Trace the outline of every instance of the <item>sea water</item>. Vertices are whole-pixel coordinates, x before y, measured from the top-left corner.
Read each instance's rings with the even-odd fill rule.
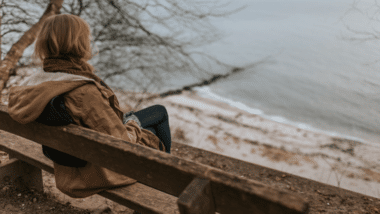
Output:
[[[372,16],[380,11],[375,0],[352,1],[348,0],[235,0],[225,9],[245,8],[227,17],[211,19],[211,23],[224,34],[223,39],[197,49],[229,65],[246,68],[242,72],[234,74],[211,85],[197,89],[200,95],[228,103],[233,106],[238,107],[250,113],[259,115],[283,123],[291,124],[304,129],[323,131],[333,135],[354,139],[380,146],[380,39],[371,39],[367,32],[380,31],[380,21],[370,21]],[[171,77],[172,81],[163,84],[168,88],[178,88],[198,80],[190,76],[179,74]],[[216,65],[210,72],[220,73],[227,72]]]
[[[235,74],[208,87],[198,88],[199,94],[223,101],[252,113],[257,114],[282,123],[292,124],[301,128],[324,131],[334,135],[352,138],[380,146],[380,62],[380,40],[359,40],[365,36],[351,30],[370,32],[377,28],[379,23],[371,22],[369,18],[371,11],[367,12],[375,1],[360,1],[359,9],[355,7],[354,1],[340,0],[301,0],[297,1],[285,0],[242,1],[234,1],[234,5],[246,5],[245,9],[227,18],[214,20],[213,24],[227,33],[225,38],[202,49],[205,53],[215,56],[221,61],[240,67],[248,67],[243,72]]]

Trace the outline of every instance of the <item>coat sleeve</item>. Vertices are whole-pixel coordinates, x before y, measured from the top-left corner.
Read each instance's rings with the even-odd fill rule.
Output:
[[[65,104],[73,118],[76,123],[102,133],[111,135],[114,137],[119,138],[135,144],[141,141],[142,132],[138,125],[135,121],[130,121],[124,125],[122,121],[115,112],[110,105],[108,101],[97,88],[96,86],[89,84],[88,86],[84,86],[80,92],[70,93],[66,96],[65,100]]]

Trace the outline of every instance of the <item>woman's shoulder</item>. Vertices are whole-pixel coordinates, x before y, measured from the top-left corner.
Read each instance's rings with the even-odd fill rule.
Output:
[[[110,89],[101,85],[100,83],[96,82],[91,82],[89,83],[81,86],[65,94],[65,97],[70,98],[68,99],[73,98],[83,100],[91,100],[98,101],[102,100],[102,102],[109,103],[110,99],[114,101],[111,103],[114,103],[118,105],[118,102],[116,97],[113,91]]]
[[[95,94],[100,93],[100,92],[97,86],[93,83],[87,83],[89,84],[85,84],[66,93],[66,97],[67,95],[76,96],[83,96],[91,94]]]
[[[85,100],[92,99],[103,99],[102,93],[98,87],[94,83],[90,83],[81,86],[68,92],[64,95],[65,98],[70,100],[74,100],[78,102]]]
[[[71,113],[73,118],[82,118],[86,116],[91,110],[93,114],[95,109],[96,110],[103,108],[108,105],[108,101],[104,97],[95,84],[86,84],[71,91],[64,94],[64,102],[65,106]],[[78,124],[80,123],[80,120],[77,120]]]

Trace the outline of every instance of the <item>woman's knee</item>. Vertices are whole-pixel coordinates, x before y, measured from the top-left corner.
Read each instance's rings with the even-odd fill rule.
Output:
[[[165,118],[168,118],[168,114],[166,109],[165,106],[157,104],[157,105],[152,106],[155,108],[155,111],[159,112],[164,115]]]

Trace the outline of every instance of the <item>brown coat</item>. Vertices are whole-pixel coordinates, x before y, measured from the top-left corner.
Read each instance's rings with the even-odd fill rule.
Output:
[[[50,73],[42,72],[34,75],[19,86],[12,87],[10,91],[8,110],[12,118],[17,121],[24,124],[35,120],[42,112],[47,103],[54,97],[64,93],[65,107],[77,125],[89,128],[96,131],[111,135],[129,142],[148,146],[157,149],[159,148],[159,140],[154,134],[147,130],[140,129],[135,121],[130,121],[124,125],[122,121],[123,112],[120,109],[118,101],[111,89],[107,86],[103,86],[98,82],[83,76],[64,73]],[[89,163],[85,167],[77,168],[64,166],[54,163],[56,185],[59,190],[68,195],[75,198],[83,198],[97,193],[106,189],[132,184],[136,181],[128,177],[121,175],[102,167]]]

